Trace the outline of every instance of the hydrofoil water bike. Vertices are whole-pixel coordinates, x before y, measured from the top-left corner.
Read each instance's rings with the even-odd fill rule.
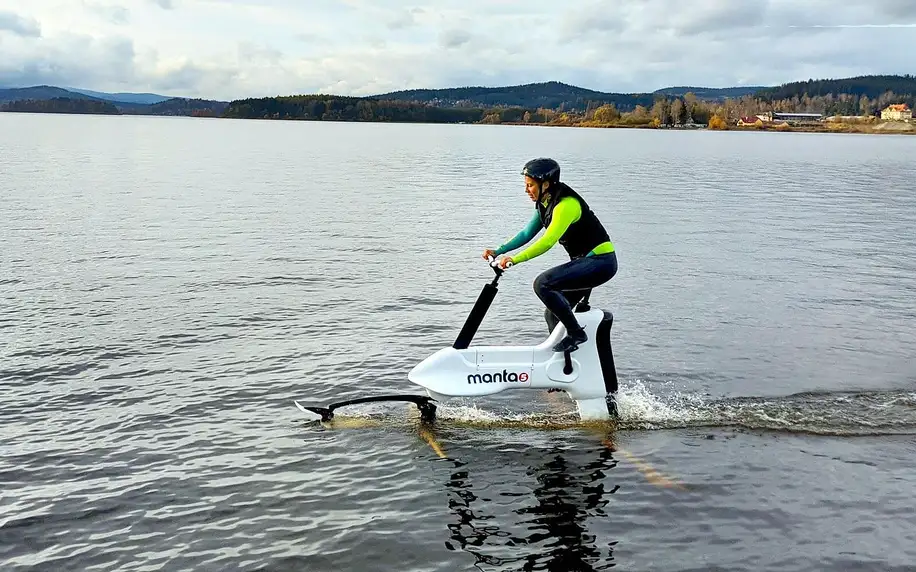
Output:
[[[337,408],[363,403],[394,401],[411,402],[418,407],[422,421],[433,421],[436,413],[435,403],[458,397],[480,397],[512,390],[532,390],[565,391],[576,404],[579,419],[583,421],[609,420],[618,417],[616,398],[618,383],[610,336],[613,319],[612,312],[589,307],[587,294],[576,306],[575,312],[589,339],[571,351],[556,352],[551,348],[567,335],[565,326],[559,322],[546,339],[537,345],[519,346],[470,346],[471,342],[498,291],[498,281],[504,272],[491,257],[489,264],[497,276],[484,286],[452,346],[440,349],[413,367],[407,376],[409,381],[425,389],[426,395],[395,394],[361,397],[320,406],[295,403],[300,410],[320,414],[322,422],[331,420]]]

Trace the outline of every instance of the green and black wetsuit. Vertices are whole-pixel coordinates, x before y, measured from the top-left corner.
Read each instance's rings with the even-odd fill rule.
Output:
[[[521,247],[531,241],[541,229],[546,229],[544,235],[530,246],[512,257],[513,264],[523,263],[543,254],[559,242],[570,256],[570,261],[542,272],[535,280],[535,292],[545,305],[548,324],[552,332],[558,321],[564,324],[570,336],[577,341],[584,341],[585,337],[571,307],[584,297],[591,289],[610,280],[617,273],[617,261],[615,248],[607,232],[583,198],[571,188],[563,183],[556,183],[537,201],[535,212],[526,227],[496,250],[498,256]]]

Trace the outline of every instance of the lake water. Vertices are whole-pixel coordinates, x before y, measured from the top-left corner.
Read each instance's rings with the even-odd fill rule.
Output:
[[[684,132],[492,126],[401,125],[0,114],[0,381],[3,397],[0,431],[0,570],[446,571],[465,570],[913,570],[916,565],[916,327],[916,136]],[[569,424],[572,403],[561,393],[525,392],[441,404],[434,426],[418,425],[412,405],[374,404],[341,409],[335,422],[323,425],[295,408],[293,400],[320,402],[384,393],[423,393],[405,379],[412,365],[453,340],[481,288],[493,275],[478,254],[521,229],[532,209],[518,173],[525,160],[545,154],[559,159],[566,181],[589,200],[617,244],[620,272],[590,300],[616,316],[612,337],[620,382],[620,426],[597,429]],[[509,270],[474,343],[537,343],[548,333],[531,281],[565,256],[558,249]]]

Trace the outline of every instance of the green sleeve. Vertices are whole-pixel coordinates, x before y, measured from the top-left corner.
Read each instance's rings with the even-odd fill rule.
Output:
[[[560,201],[554,209],[551,222],[545,233],[539,240],[523,251],[512,257],[513,263],[519,263],[527,261],[544,253],[554,246],[570,225],[579,219],[582,211],[578,200],[573,197],[566,197]]]
[[[512,238],[507,242],[496,249],[496,255],[498,256],[522,246],[534,238],[541,228],[540,218],[536,209],[533,216],[529,221],[525,228],[520,231]]]

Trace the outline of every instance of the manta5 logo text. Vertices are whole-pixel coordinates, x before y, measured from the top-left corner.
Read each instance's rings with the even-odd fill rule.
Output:
[[[524,372],[517,373],[504,370],[502,372],[478,374],[469,374],[467,377],[468,384],[488,383],[511,382],[526,382],[530,379],[528,373]]]

